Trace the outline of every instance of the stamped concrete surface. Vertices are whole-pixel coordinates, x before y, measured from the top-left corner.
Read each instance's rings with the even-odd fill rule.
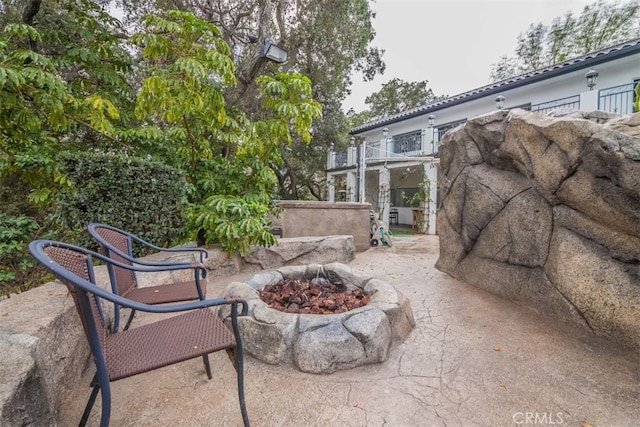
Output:
[[[249,416],[253,426],[505,426],[538,425],[587,426],[638,426],[640,422],[640,360],[638,351],[622,348],[579,329],[559,325],[527,308],[504,300],[453,279],[433,267],[439,255],[437,236],[397,237],[395,248],[377,247],[358,254],[350,266],[390,282],[410,299],[417,325],[404,342],[392,348],[386,362],[323,375],[303,373],[290,366],[271,366],[247,356],[245,364],[245,393]],[[112,426],[241,426],[242,422],[238,405],[234,370],[225,353],[212,354],[214,380],[207,380],[201,358],[113,383]],[[85,374],[87,386],[70,390],[58,419],[60,426],[76,426],[90,390],[88,385],[93,372],[91,367]],[[246,278],[248,274],[213,280],[209,285],[208,296],[220,295],[228,283]],[[100,404],[99,398],[88,425],[98,425]],[[152,321],[155,315],[143,314],[133,324]]]

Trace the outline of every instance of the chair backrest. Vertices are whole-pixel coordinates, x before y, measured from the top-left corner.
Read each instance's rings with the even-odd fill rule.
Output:
[[[132,249],[133,243],[130,236],[126,233],[113,227],[98,225],[94,225],[92,234],[98,242],[104,254],[110,258],[127,265],[132,265],[130,260],[118,254],[117,250],[133,258]],[[117,266],[113,266],[113,271],[117,293],[122,296],[126,296],[129,291],[137,286],[137,278],[134,271],[125,269]]]
[[[93,355],[102,352],[104,340],[109,332],[108,325],[102,305],[102,299],[93,293],[92,289],[99,288],[96,284],[93,267],[93,253],[86,249],[64,243],[47,240],[36,240],[29,245],[29,249],[33,257],[46,268],[53,273],[55,277],[65,284],[73,298],[75,306],[81,318],[86,337],[90,344]]]

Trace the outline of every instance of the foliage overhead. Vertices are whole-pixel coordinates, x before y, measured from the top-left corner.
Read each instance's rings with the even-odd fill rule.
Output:
[[[549,26],[542,23],[531,24],[527,30],[518,36],[517,46],[513,56],[504,55],[492,66],[490,80],[494,82],[570,59],[634,38],[640,37],[640,1],[634,0],[623,3],[600,0],[584,7],[579,16],[575,16],[569,11],[564,16],[555,18]]]
[[[219,242],[230,252],[247,252],[253,243],[268,245],[275,243],[275,238],[270,234],[268,213],[277,183],[272,167],[281,164],[279,144],[290,144],[295,137],[309,143],[312,121],[320,116],[321,107],[312,97],[310,80],[301,74],[280,72],[274,75],[263,75],[256,78],[257,96],[261,106],[260,114],[253,114],[237,106],[227,106],[224,93],[234,89],[236,81],[235,68],[230,56],[230,49],[216,26],[197,17],[190,12],[172,10],[160,15],[147,15],[143,20],[144,30],[132,36],[132,41],[142,48],[143,63],[149,71],[142,83],[136,106],[136,116],[150,125],[154,123],[170,137],[171,144],[162,143],[166,161],[170,160],[184,171],[193,189],[189,199],[193,204],[192,217],[196,225],[203,228],[205,240]]]
[[[369,110],[372,115],[376,117],[382,117],[397,114],[408,109],[433,102],[437,99],[432,90],[427,87],[428,81],[426,80],[419,82],[405,82],[399,78],[395,78],[382,85],[382,88],[365,99],[365,104],[369,106]]]
[[[29,234],[36,223],[39,233],[50,232],[53,238],[71,237],[68,230],[53,222],[56,196],[61,190],[73,192],[86,183],[70,181],[68,171],[60,169],[60,152],[105,152],[147,157],[175,168],[187,179],[192,238],[201,227],[202,237],[222,244],[229,252],[246,251],[251,244],[269,245],[275,241],[268,231],[278,182],[276,171],[283,167],[282,149],[297,143],[305,145],[311,141],[313,124],[321,117],[321,105],[316,101],[310,79],[295,70],[278,70],[263,60],[253,69],[250,84],[241,84],[236,64],[241,58],[231,51],[222,30],[186,11],[167,11],[145,16],[136,27],[142,31],[129,38],[118,21],[106,13],[98,3],[87,0],[60,0],[53,2],[7,0],[2,5],[0,48],[0,198],[7,224],[24,224],[19,235]],[[18,244],[9,247],[17,261],[11,265],[26,265]]]
[[[310,79],[313,97],[322,105],[324,114],[314,120],[310,146],[302,139],[294,137],[289,145],[282,145],[279,150],[284,164],[272,166],[277,177],[280,199],[325,199],[325,175],[316,173],[325,169],[326,153],[331,144],[346,147],[347,120],[340,105],[348,94],[352,75],[359,72],[365,80],[370,80],[386,69],[382,59],[383,51],[371,46],[375,34],[371,21],[375,15],[368,0],[156,0],[152,1],[122,0],[121,3],[131,23],[138,22],[138,17],[150,11],[172,8],[188,11],[219,27],[222,39],[229,45],[234,64],[237,86],[225,92],[227,107],[240,107],[251,118],[262,115],[262,105],[254,101],[260,94],[255,77],[263,73],[270,74],[276,70],[303,74]],[[259,59],[256,54],[266,38],[289,52],[286,63],[278,65]]]

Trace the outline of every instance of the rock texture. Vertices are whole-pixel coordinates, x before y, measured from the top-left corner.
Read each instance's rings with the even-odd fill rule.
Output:
[[[302,371],[313,373],[328,373],[387,360],[389,347],[392,343],[404,340],[415,325],[413,313],[408,300],[389,283],[366,276],[341,263],[332,263],[324,265],[319,264],[283,267],[273,271],[257,274],[242,282],[230,283],[222,296],[245,298],[249,304],[249,315],[238,319],[245,351],[262,361],[271,364],[292,364]],[[286,313],[270,308],[260,299],[258,291],[268,284],[285,279],[308,280],[322,275],[332,283],[346,285],[347,291],[361,288],[370,298],[366,306],[338,314],[306,314]],[[229,321],[229,309],[224,307],[220,309],[220,316]]]
[[[475,118],[445,136],[439,147],[441,175],[441,208],[438,213],[438,231],[440,238],[440,255],[436,267],[461,280],[499,295],[532,306],[543,315],[581,324],[595,333],[632,347],[640,347],[640,113],[624,117],[597,112],[568,114],[561,117],[554,117],[518,110],[495,112]]]

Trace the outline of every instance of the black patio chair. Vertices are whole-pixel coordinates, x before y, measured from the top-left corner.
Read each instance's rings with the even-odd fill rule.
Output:
[[[240,315],[246,315],[248,308],[246,301],[238,298],[217,298],[170,305],[150,305],[137,302],[105,290],[96,284],[94,272],[94,261],[103,262],[111,274],[114,267],[134,271],[163,271],[185,268],[180,264],[169,266],[130,266],[83,248],[64,243],[47,240],[37,240],[30,243],[29,249],[33,257],[68,287],[80,316],[97,371],[91,383],[93,388],[79,424],[85,426],[99,390],[102,398],[101,427],[108,427],[111,410],[111,397],[110,382],[136,375],[198,357],[203,357],[208,378],[212,378],[207,354],[226,349],[236,369],[238,396],[244,426],[250,426],[244,398],[243,348],[238,323],[238,309],[241,305]],[[185,313],[131,329],[114,332],[109,328],[105,307],[107,303],[151,313]],[[231,332],[217,315],[208,307],[231,305]]]
[[[392,224],[398,225],[399,223],[399,213],[397,208],[391,208],[389,214],[389,225],[394,225]]]
[[[161,248],[146,241],[133,234],[109,225],[92,223],[87,226],[86,230],[96,241],[105,255],[126,265],[138,265],[157,266],[183,264],[187,266],[200,265],[209,254],[206,250],[199,248]],[[138,287],[138,279],[135,271],[113,265],[115,279],[112,283],[114,292],[135,301],[147,304],[161,304],[188,301],[197,299],[204,300],[206,295],[206,271],[204,267],[194,269],[194,280],[176,282],[167,284],[145,287]],[[200,264],[185,262],[155,262],[133,257],[133,249],[136,244],[159,252],[182,253],[198,253]],[[128,329],[135,315],[135,310],[132,310],[126,323],[124,329]],[[118,328],[120,320],[120,309],[115,312],[114,328]]]

